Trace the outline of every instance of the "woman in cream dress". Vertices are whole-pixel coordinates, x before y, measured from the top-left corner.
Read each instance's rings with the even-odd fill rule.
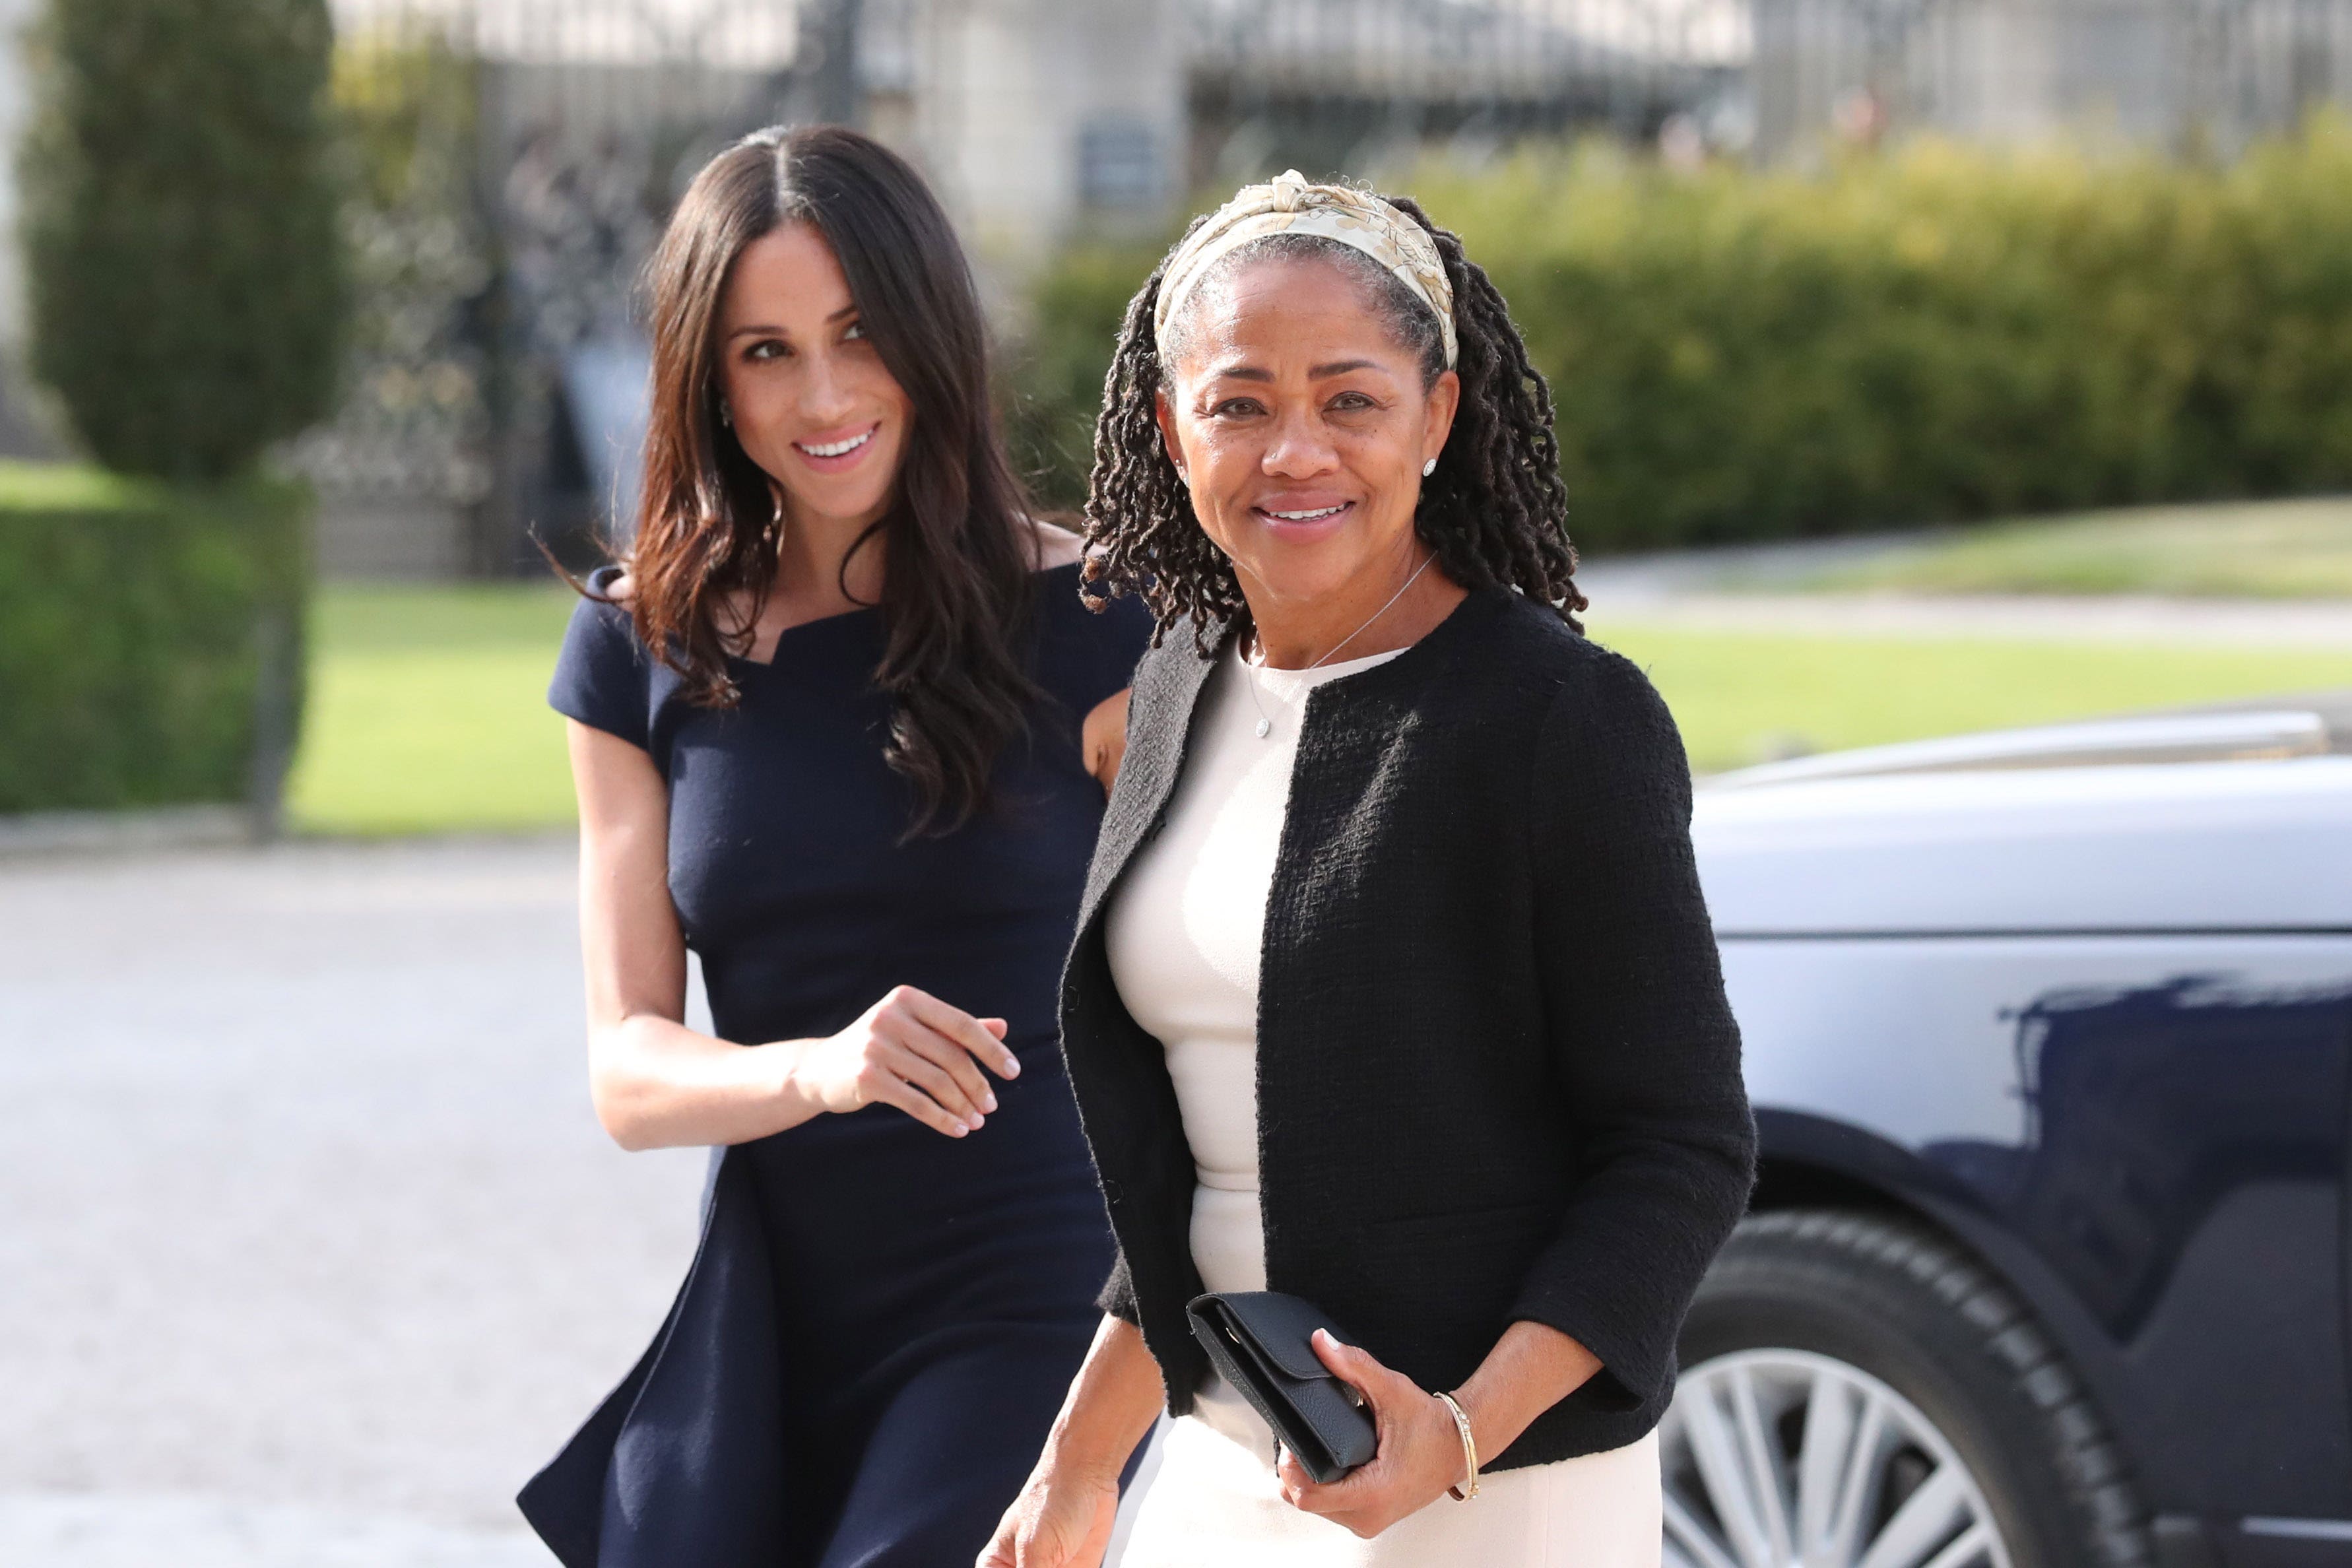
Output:
[[[1192,1255],[1207,1291],[1257,1291],[1268,1288],[1260,1216],[1255,1083],[1260,943],[1306,697],[1312,689],[1390,662],[1390,651],[1300,671],[1259,668],[1229,652],[1209,679],[1183,784],[1159,838],[1139,857],[1108,915],[1108,952],[1118,991],[1137,1022],[1163,1044],[1198,1177],[1190,1227]],[[1235,1391],[1213,1373],[1191,1414],[1171,1424],[1155,1482],[1145,1495],[1118,1568],[1252,1568],[1260,1563],[1295,1568],[1451,1563],[1599,1568],[1656,1563],[1660,1552],[1660,1484],[1655,1433],[1612,1451],[1487,1477],[1474,1507],[1425,1507],[1369,1541],[1283,1500],[1273,1432]]]
[[[1244,192],[1190,233],[1130,307],[1097,438],[1088,575],[1146,599],[1162,636],[1136,671],[1123,765],[1104,823],[1062,992],[1064,1051],[1121,1254],[1100,1300],[1108,1315],[1024,1490],[1000,1525],[982,1568],[1097,1568],[1111,1534],[1121,1469],[1163,1406],[1172,1416],[1121,1568],[1649,1568],[1662,1554],[1656,1424],[1672,1396],[1675,1341],[1693,1291],[1745,1205],[1755,1147],[1732,1024],[1689,847],[1689,777],[1671,720],[1638,669],[1581,637],[1546,393],[1491,282],[1411,205],[1291,175]],[[1379,1432],[1374,1458],[1329,1484],[1309,1478],[1192,1342],[1184,1308],[1200,1292],[1272,1289],[1307,1298],[1348,1337],[1316,1336],[1316,1355],[1362,1396]]]

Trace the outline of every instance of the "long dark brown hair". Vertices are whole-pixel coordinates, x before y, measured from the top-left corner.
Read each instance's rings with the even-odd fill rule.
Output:
[[[1462,397],[1450,437],[1420,492],[1414,527],[1446,574],[1464,587],[1507,586],[1554,608],[1571,627],[1587,602],[1573,583],[1577,557],[1569,539],[1551,397],[1497,289],[1450,231],[1433,224],[1412,198],[1383,197],[1431,234],[1453,287]],[[1157,395],[1174,392],[1165,358],[1181,350],[1190,313],[1209,289],[1198,284],[1171,320],[1171,344],[1158,342],[1153,325],[1164,261],[1130,301],[1106,384],[1087,504],[1087,580],[1141,595],[1158,616],[1160,637],[1189,616],[1198,644],[1247,609],[1230,562],[1198,525],[1188,489],[1165,448],[1154,407]],[[1360,250],[1324,237],[1280,233],[1235,248],[1213,269],[1213,276],[1261,257],[1317,258],[1339,268],[1360,287],[1395,341],[1418,355],[1425,390],[1445,370],[1440,323],[1429,306]]]
[[[849,557],[879,539],[886,564],[880,604],[887,648],[874,676],[895,707],[884,754],[918,795],[914,832],[951,830],[984,806],[996,755],[1024,730],[1035,689],[1024,652],[1039,543],[994,422],[985,331],[971,271],[949,221],[919,174],[878,142],[843,128],[760,131],[723,151],[699,172],[679,204],[646,273],[653,340],[651,404],[637,529],[627,561],[635,585],[630,610],[643,641],[681,676],[687,701],[719,708],[740,700],[726,661],[757,617],[777,576],[781,524],[772,482],[720,419],[720,305],[732,267],[746,247],[791,222],[811,224],[837,256],[866,336],[913,405],[911,427],[887,512],[854,542],[841,567],[845,595]],[[751,613],[740,623],[720,613],[730,595],[748,595]]]

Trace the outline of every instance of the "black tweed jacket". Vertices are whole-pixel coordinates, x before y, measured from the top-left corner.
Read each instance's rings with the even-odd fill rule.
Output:
[[[1755,1140],[1715,945],[1689,849],[1689,778],[1676,730],[1643,675],[1515,593],[1474,592],[1439,627],[1393,661],[1317,689],[1308,700],[1263,936],[1257,1067],[1262,1194],[1269,1286],[1315,1300],[1381,1362],[1434,1390],[1462,1384],[1514,1320],[1549,1323],[1586,1344],[1607,1370],[1539,1418],[1491,1468],[1522,1467],[1616,1447],[1645,1434],[1671,1398],[1677,1331],[1700,1278],[1744,1208]],[[1202,1289],[1188,1241],[1195,1173],[1162,1050],[1125,1009],[1108,966],[1104,911],[1129,862],[1164,822],[1210,662],[1181,630],[1144,658],[1134,681],[1128,748],[1096,853],[1061,997],[1064,1050],[1122,1256],[1102,1296],[1105,1310],[1140,1325],[1178,1414],[1189,1410],[1207,1366],[1187,1330],[1184,1304]]]

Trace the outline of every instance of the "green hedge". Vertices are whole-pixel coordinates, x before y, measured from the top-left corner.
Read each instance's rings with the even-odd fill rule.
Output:
[[[0,463],[0,812],[247,801],[270,816],[299,716],[309,493],[283,481],[247,481],[217,487],[168,488],[73,467]]]
[[[332,34],[324,0],[48,0],[31,31],[33,109],[18,154],[32,370],[57,393],[84,449],[112,469],[178,479],[217,480],[246,471],[266,449],[330,413],[335,390],[348,284],[325,97]]]
[[[1931,143],[1809,174],[1759,175],[1727,167],[1682,175],[1601,149],[1522,158],[1475,174],[1433,167],[1408,184],[1438,220],[1458,230],[1503,289],[1556,394],[1573,531],[1582,544],[1614,549],[1842,531],[2099,504],[2319,491],[2352,485],[2352,127],[2325,119],[2223,169],[2074,152],[2005,153]],[[1089,250],[1065,260],[1042,283],[1018,423],[1056,501],[1083,489],[1086,424],[1124,298],[1152,258]]]
[[[1006,435],[1015,462],[1049,507],[1075,510],[1083,505],[1091,458],[1093,431],[1109,359],[1128,302],[1162,255],[1163,246],[1087,247],[1066,251],[1038,280],[1029,300],[1034,327],[1014,351],[1006,400]]]

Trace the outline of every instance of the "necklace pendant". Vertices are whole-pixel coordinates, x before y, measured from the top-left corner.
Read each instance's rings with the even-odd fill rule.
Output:
[[[1264,739],[1269,735],[1272,728],[1271,719],[1260,718],[1255,726],[1255,733],[1259,738]]]

